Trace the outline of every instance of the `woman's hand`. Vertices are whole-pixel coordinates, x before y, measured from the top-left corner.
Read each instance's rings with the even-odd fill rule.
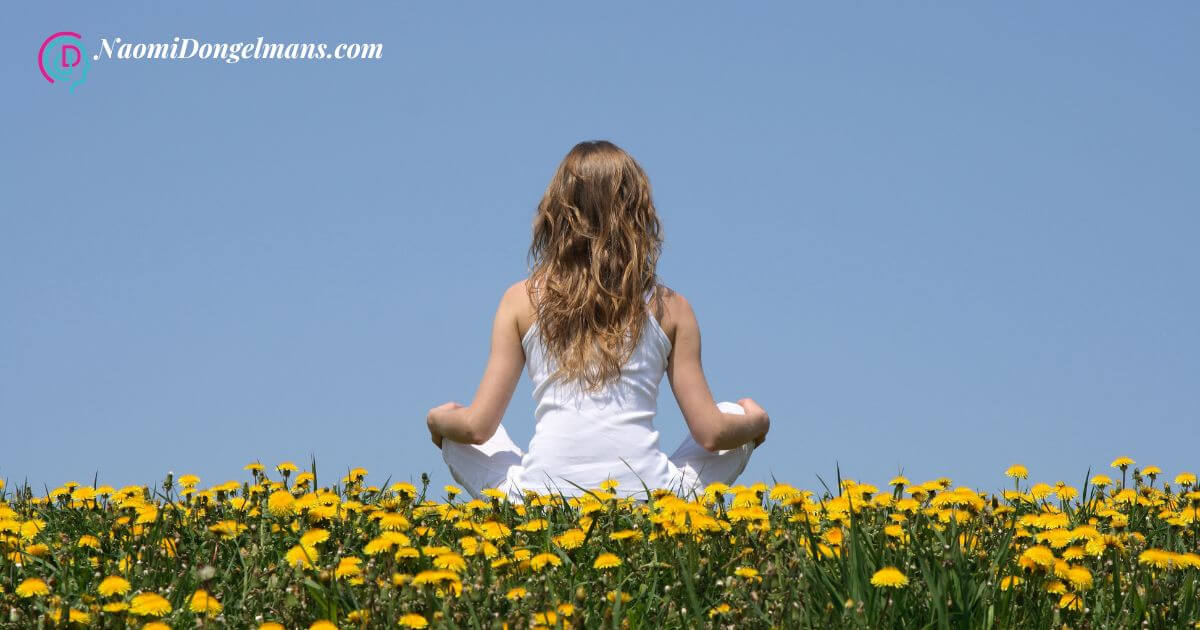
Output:
[[[427,419],[427,425],[430,432],[433,443],[440,449],[442,446],[443,437],[437,425],[437,417],[441,412],[461,408],[464,406],[456,402],[448,402],[433,408],[428,412]]]
[[[761,426],[761,432],[753,441],[755,449],[764,442],[770,426],[770,420],[766,411],[751,398],[742,398],[736,402],[745,409],[747,417],[752,419]]]

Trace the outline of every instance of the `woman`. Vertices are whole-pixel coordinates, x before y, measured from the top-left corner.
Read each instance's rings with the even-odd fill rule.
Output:
[[[506,290],[494,318],[490,358],[474,399],[468,407],[452,401],[429,410],[427,426],[455,480],[477,499],[483,489],[497,488],[518,502],[526,491],[577,496],[584,491],[604,487],[625,497],[664,487],[684,497],[714,482],[732,483],[745,467],[752,450],[764,441],[769,428],[769,415],[750,398],[715,404],[702,369],[700,335],[695,315],[685,297],[657,283],[656,266],[663,242],[648,179],[638,163],[624,151],[606,140],[577,143],[560,164],[537,208],[529,256],[532,262],[530,276]],[[527,452],[514,444],[500,422],[525,365],[534,385],[536,428]],[[671,456],[660,450],[653,424],[662,374],[666,373],[690,433]]]

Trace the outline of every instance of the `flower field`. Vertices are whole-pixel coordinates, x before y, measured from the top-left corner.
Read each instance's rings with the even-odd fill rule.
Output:
[[[881,487],[840,478],[815,493],[781,483],[708,487],[702,495],[680,498],[666,491],[641,492],[642,501],[620,497],[625,489],[607,485],[580,497],[529,495],[517,505],[496,492],[475,500],[455,488],[397,483],[370,484],[362,468],[319,485],[315,464],[304,472],[288,461],[272,468],[250,463],[244,480],[203,487],[194,475],[170,476],[154,487],[68,484],[37,496],[29,487],[0,487],[0,627],[288,628],[439,627],[487,628],[574,627],[861,627],[1002,628],[1193,627],[1200,618],[1197,590],[1200,493],[1192,472],[1173,475],[1119,457],[1109,474],[1093,474],[1081,485],[1029,483],[1024,466],[1010,467],[1004,491],[985,495],[941,479],[917,483],[899,476]]]

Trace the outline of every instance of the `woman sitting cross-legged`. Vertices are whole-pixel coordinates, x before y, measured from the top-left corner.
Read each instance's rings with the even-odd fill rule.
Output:
[[[534,263],[528,278],[507,288],[494,318],[490,358],[474,399],[468,407],[451,401],[431,409],[427,418],[428,428],[454,479],[477,499],[486,488],[497,488],[518,502],[526,491],[573,496],[616,482],[614,494],[645,497],[645,489],[668,489],[687,497],[714,482],[733,483],[769,430],[769,415],[750,398],[715,404],[702,369],[700,332],[695,315],[685,297],[658,283],[656,266],[663,242],[646,175],[631,155],[605,140],[577,144],[561,162],[536,211],[530,255]],[[512,441],[500,421],[525,366],[534,385],[536,431],[526,451]],[[671,455],[661,450],[654,424],[659,386],[665,372],[690,433]]]

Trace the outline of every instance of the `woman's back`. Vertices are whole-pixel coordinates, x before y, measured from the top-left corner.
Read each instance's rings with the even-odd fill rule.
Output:
[[[552,377],[555,366],[540,339],[534,320],[521,342],[526,353],[528,374],[532,382],[535,404],[535,433],[522,462],[521,478],[513,481],[544,492],[546,486],[576,495],[576,489],[566,479],[585,488],[595,488],[606,479],[615,479],[623,493],[642,489],[643,481],[649,488],[664,487],[672,473],[668,456],[659,449],[659,435],[653,426],[659,389],[671,351],[671,341],[653,313],[648,308],[639,340],[615,381],[607,383],[597,392],[589,392],[577,384]],[[652,289],[644,294],[647,302],[655,295]]]
[[[501,489],[516,500],[527,490],[577,495],[614,478],[618,494],[636,494],[646,488],[691,488],[714,481],[730,482],[742,471],[751,450],[764,439],[770,419],[749,397],[735,402],[715,403],[700,362],[700,332],[693,311],[684,297],[657,282],[656,266],[662,245],[661,227],[644,170],[627,152],[604,140],[579,142],[559,164],[533,215],[529,278],[509,287],[499,305],[493,325],[491,354],[474,401],[467,407],[452,401],[431,409],[426,423],[455,479],[476,496],[486,487]],[[502,425],[503,415],[525,367],[534,385],[536,429],[527,453],[513,442]],[[690,432],[670,457],[659,449],[659,434],[654,428],[659,386],[665,373]],[[663,324],[639,298],[662,306]],[[623,335],[637,337],[634,345],[615,343]]]

